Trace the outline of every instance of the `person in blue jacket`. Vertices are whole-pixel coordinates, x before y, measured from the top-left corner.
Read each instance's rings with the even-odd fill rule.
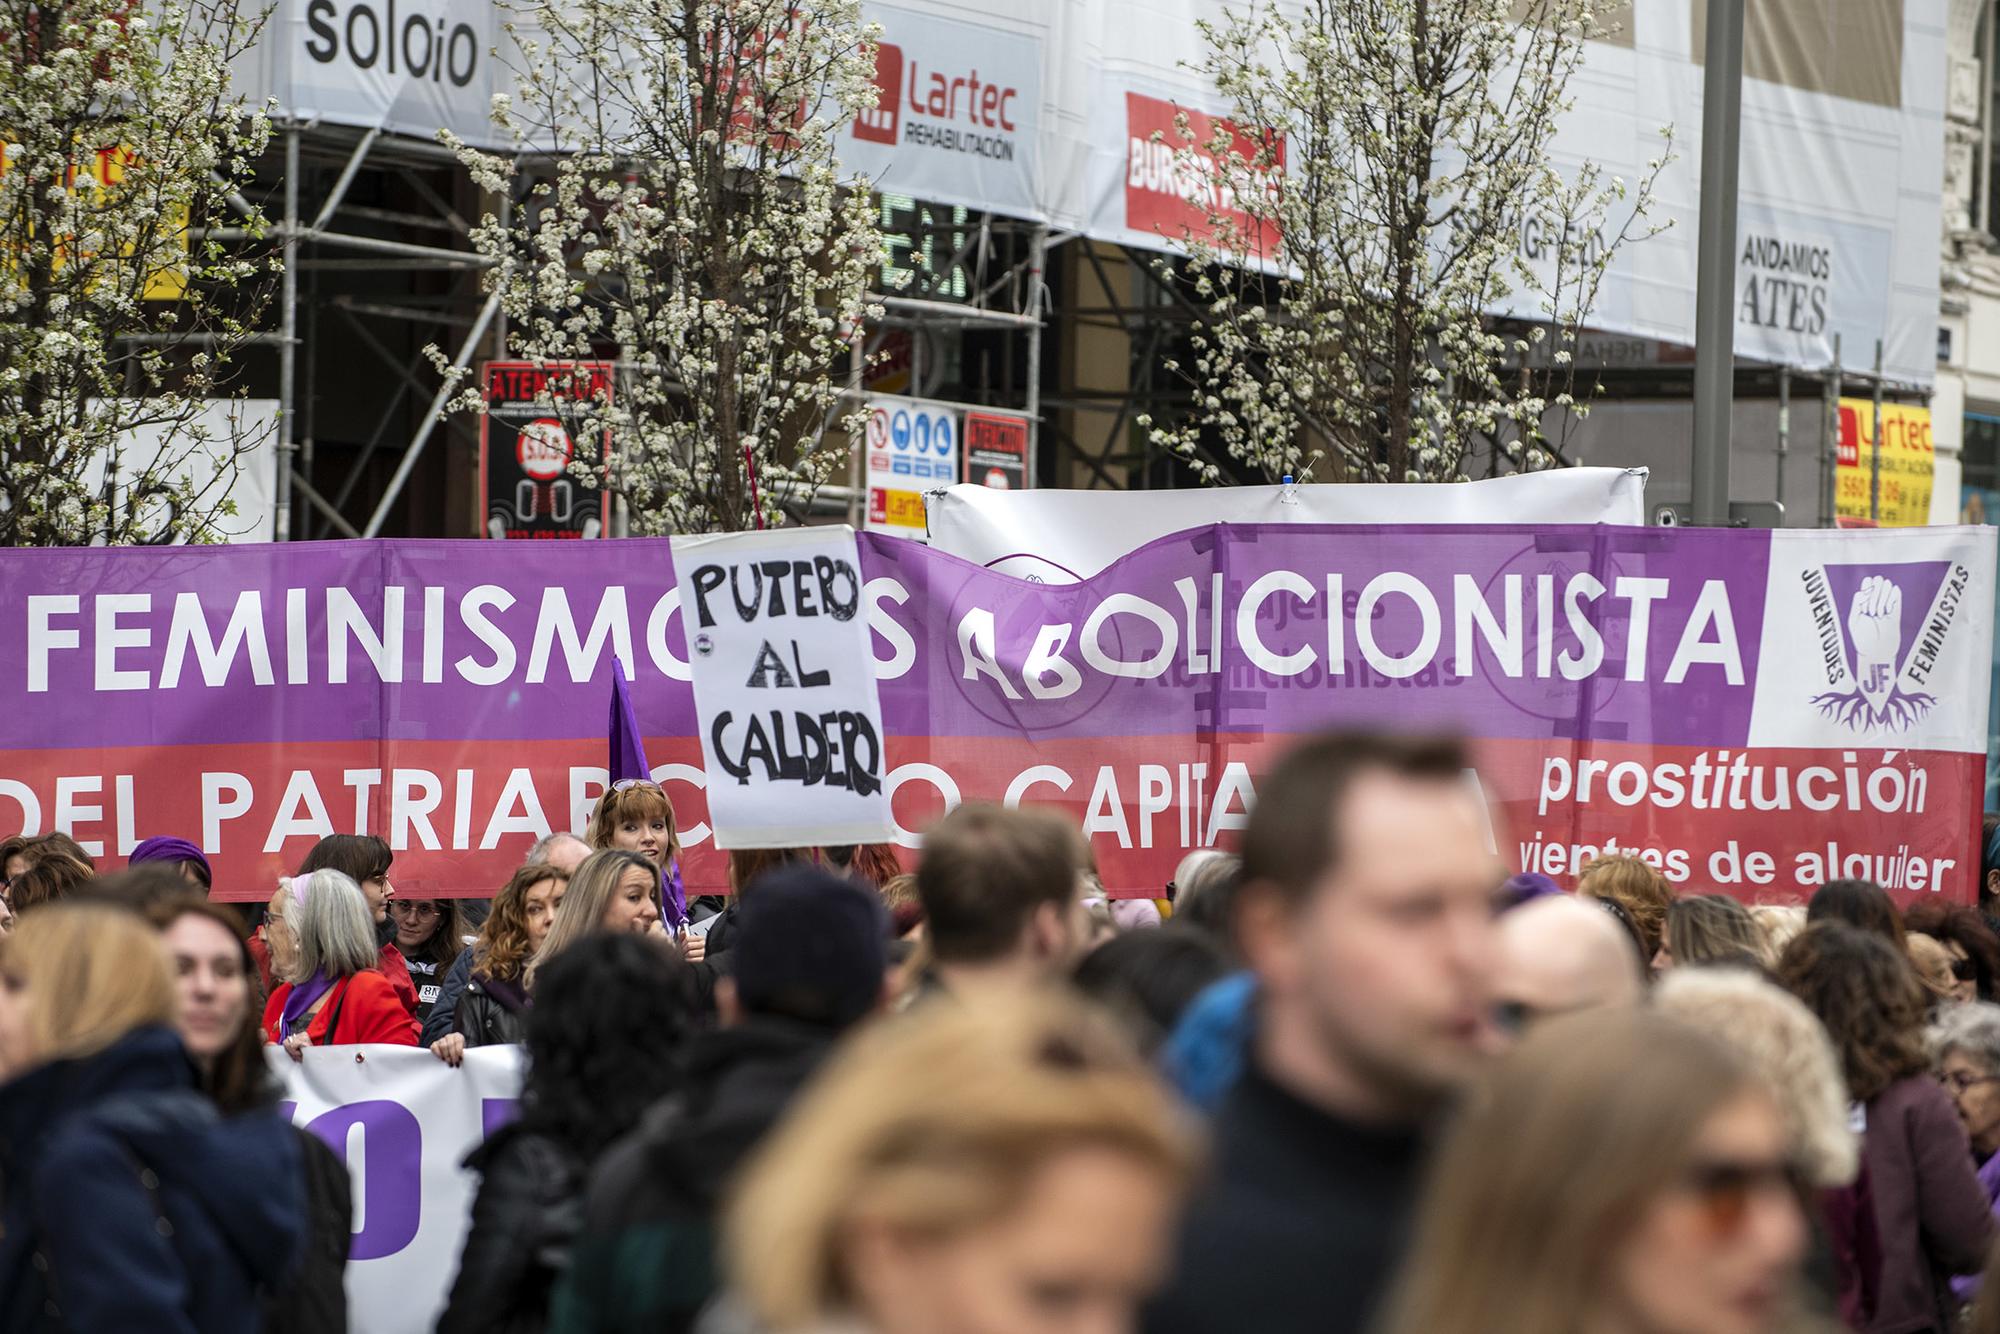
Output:
[[[0,1329],[97,1334],[142,1330],[152,1334],[254,1334],[260,1323],[259,1296],[284,1280],[299,1255],[306,1230],[302,1163],[295,1135],[275,1114],[224,1118],[195,1087],[195,1070],[174,1028],[176,993],[164,947],[138,915],[104,904],[73,903],[40,908],[0,943],[0,1178]]]

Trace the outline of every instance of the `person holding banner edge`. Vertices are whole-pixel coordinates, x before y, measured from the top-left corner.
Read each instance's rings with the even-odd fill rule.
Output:
[[[263,1026],[266,1039],[300,1061],[307,1046],[376,1043],[411,1046],[416,1043],[419,1028],[392,984],[381,972],[366,903],[356,882],[337,870],[325,869],[284,881],[271,901],[266,923],[273,949],[274,976],[281,980],[266,1003]]]
[[[421,1044],[435,1051],[439,1042],[452,1034],[455,1009],[460,997],[470,981],[480,947],[477,941],[461,952],[444,977],[439,997],[422,1026]],[[566,830],[544,837],[532,847],[522,866],[544,864],[552,868],[564,885],[591,850],[580,837]],[[550,902],[548,912],[552,919],[554,905]],[[480,929],[483,938],[486,928],[483,922]],[[533,952],[531,946],[522,957]]]
[[[520,868],[494,901],[493,910],[475,946],[470,981],[453,1016],[453,1032],[428,1044],[432,1053],[451,1066],[459,1065],[467,1048],[521,1041],[525,1034],[529,1007],[525,981],[526,966],[547,939],[571,877],[549,864],[532,862]]]

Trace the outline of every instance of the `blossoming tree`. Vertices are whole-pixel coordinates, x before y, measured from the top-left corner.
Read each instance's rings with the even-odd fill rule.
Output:
[[[228,494],[242,456],[263,441],[216,430],[213,400],[234,394],[234,358],[248,339],[277,269],[258,210],[240,197],[269,138],[268,115],[230,92],[229,63],[254,39],[262,20],[228,0],[0,0],[0,468],[0,545],[214,539],[217,522],[235,511]]]
[[[550,405],[566,417],[582,474],[603,466],[588,444],[610,435],[609,484],[626,499],[634,532],[736,530],[777,516],[782,501],[805,499],[843,464],[864,417],[858,397],[842,399],[852,340],[870,313],[866,287],[881,250],[866,181],[843,178],[834,157],[836,131],[873,99],[874,36],[853,0],[519,0],[511,6],[517,93],[496,100],[495,119],[515,140],[512,155],[478,151],[448,137],[480,186],[512,206],[487,215],[473,234],[507,319],[509,353],[545,363],[615,357],[620,368],[609,398],[557,392]],[[469,391],[454,406],[476,410],[479,396]]]
[[[1206,73],[1228,106],[1228,118],[1179,117],[1177,161],[1205,222],[1183,237],[1185,257],[1162,266],[1191,296],[1193,320],[1184,355],[1171,363],[1192,391],[1192,411],[1140,424],[1211,482],[1222,476],[1213,446],[1264,476],[1362,481],[1447,480],[1463,477],[1482,458],[1488,469],[1531,470],[1565,463],[1565,441],[1596,387],[1577,382],[1576,345],[1617,250],[1664,227],[1647,219],[1672,134],[1640,180],[1628,183],[1585,161],[1559,171],[1552,145],[1587,41],[1607,34],[1610,0],[1256,0],[1201,23]],[[1499,310],[1529,311],[1527,321],[1498,321]]]

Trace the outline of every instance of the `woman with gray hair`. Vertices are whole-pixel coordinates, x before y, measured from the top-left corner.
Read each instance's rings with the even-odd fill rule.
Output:
[[[375,926],[366,898],[352,877],[329,868],[282,880],[268,905],[266,926],[272,949],[275,986],[266,1004],[262,1026],[268,1043],[281,1043],[295,1060],[301,1060],[306,1046],[363,1044],[417,1045],[418,1026],[387,977],[380,971]]]
[[[1979,1181],[1993,1207],[1996,1218],[2000,1218],[2000,1003],[1971,1002],[1943,1009],[1926,1035],[1935,1073],[1951,1098],[1970,1140]],[[1954,1292],[1967,1301],[1979,1292],[1980,1278],[1975,1275],[1953,1279]]]

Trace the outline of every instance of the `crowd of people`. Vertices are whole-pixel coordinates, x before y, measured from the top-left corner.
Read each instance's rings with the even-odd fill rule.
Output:
[[[1343,732],[1302,743],[1265,776],[1238,851],[1191,853],[1159,901],[1106,892],[1077,828],[1047,811],[964,804],[928,830],[912,872],[886,846],[731,853],[728,896],[687,898],[673,804],[656,784],[623,782],[602,797],[584,834],[543,839],[506,882],[466,899],[401,899],[387,843],[363,834],[325,838],[248,918],[219,902],[201,849],[177,837],[149,838],[109,875],[60,833],[0,842],[0,1330],[333,1331],[350,1327],[343,1285],[355,1200],[342,1158],[283,1115],[275,1069],[321,1045],[419,1045],[449,1067],[484,1045],[519,1044],[526,1055],[520,1114],[471,1153],[479,1184],[438,1331],[702,1331],[706,1334],[1193,1334],[1376,1331],[1380,1334],[1798,1334],[1818,1330],[2000,1334],[2000,1279],[1985,1276],[2000,1224],[2000,881],[2000,819],[1988,816],[1982,904],[1897,903],[1875,884],[1846,880],[1758,907],[1670,881],[1643,855],[1592,859],[1569,889],[1496,862],[1465,752],[1451,739]]]

